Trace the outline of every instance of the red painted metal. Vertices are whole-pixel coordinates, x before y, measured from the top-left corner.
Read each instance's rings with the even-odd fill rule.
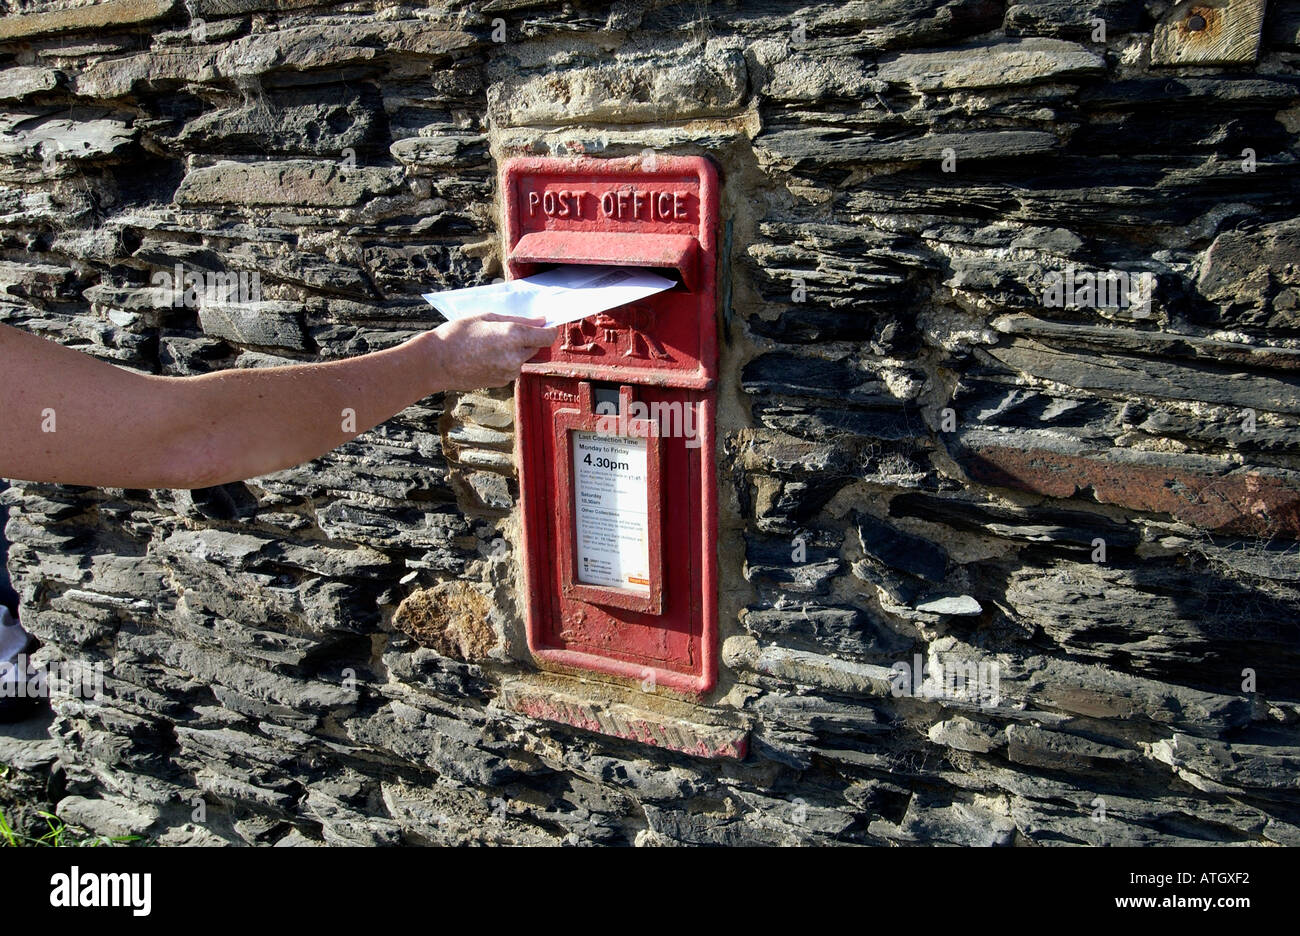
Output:
[[[585,237],[580,233],[564,231],[537,231],[523,236],[510,256],[516,264],[554,263],[555,256],[567,256],[569,263],[622,265],[629,262],[628,257],[637,257],[637,266],[661,268],[679,273],[687,289],[696,289],[698,276],[697,264],[698,242],[694,237],[683,235],[602,233],[599,238]]]
[[[714,448],[717,358],[716,297],[718,194],[715,169],[704,157],[659,157],[615,159],[522,157],[507,162],[503,176],[508,278],[519,278],[565,262],[659,268],[679,281],[675,288],[563,328],[557,342],[528,363],[516,384],[517,444],[528,586],[527,634],[531,651],[542,667],[593,672],[696,696],[711,691],[717,680],[716,534],[717,502]],[[602,430],[643,440],[646,446],[648,587],[624,589],[578,581],[572,433]],[[597,415],[596,397],[617,402],[622,421]]]
[[[662,498],[656,495],[662,488],[662,448],[659,437],[659,422],[649,419],[627,419],[626,426],[629,437],[647,440],[647,487],[651,494],[647,507],[648,556],[650,562],[647,594],[580,582],[574,540],[571,536],[559,535],[557,546],[561,572],[561,591],[565,599],[590,604],[612,606],[654,615],[663,615]],[[572,461],[564,455],[569,443],[569,433],[577,431],[596,432],[600,430],[602,417],[598,416],[592,398],[592,385],[588,380],[578,383],[578,409],[558,409],[554,415],[558,478],[557,491],[560,518],[573,517],[575,511]],[[623,386],[620,390],[621,412],[628,413],[634,400],[631,387]]]

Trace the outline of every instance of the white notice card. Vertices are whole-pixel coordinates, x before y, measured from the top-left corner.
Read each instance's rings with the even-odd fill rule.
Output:
[[[484,313],[492,313],[521,317],[545,316],[547,326],[570,322],[653,295],[677,285],[672,279],[648,271],[623,267],[564,265],[527,278],[481,286],[427,294],[422,296],[450,321]]]
[[[583,583],[626,589],[648,595],[650,586],[649,578],[647,441],[643,438],[613,436],[592,432],[573,431],[572,438],[577,579]]]

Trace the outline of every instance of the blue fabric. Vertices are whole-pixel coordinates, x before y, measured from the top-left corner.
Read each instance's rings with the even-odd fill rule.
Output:
[[[7,507],[0,505],[0,604],[8,607],[13,614],[17,617],[18,609],[18,594],[12,589],[7,569],[7,559],[8,543],[4,536],[4,528],[8,518],[8,512]],[[0,493],[10,485],[0,478]]]

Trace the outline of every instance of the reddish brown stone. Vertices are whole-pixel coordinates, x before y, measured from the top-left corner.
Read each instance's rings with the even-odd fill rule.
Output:
[[[1170,514],[1180,521],[1217,532],[1259,536],[1282,535],[1294,538],[1300,534],[1300,482],[1290,476],[1240,469],[1214,475],[1168,464],[1115,461],[1042,449],[1024,449],[982,444],[968,447],[963,462],[972,479],[988,484],[1010,487],[1054,497],[1067,497],[1091,489],[1097,501],[1138,510]]]

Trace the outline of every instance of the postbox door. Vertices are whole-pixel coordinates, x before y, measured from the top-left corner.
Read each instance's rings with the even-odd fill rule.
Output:
[[[509,161],[503,172],[508,274],[514,279],[560,263],[613,264],[661,269],[679,280],[675,288],[563,328],[555,344],[528,363],[516,384],[517,444],[528,590],[527,631],[531,652],[542,666],[606,674],[698,696],[715,686],[717,667],[715,417],[717,179],[711,164],[699,157],[659,157],[653,160],[546,159],[529,157]],[[618,400],[613,424],[598,422],[597,403]]]
[[[583,491],[573,469],[575,432],[618,444],[626,437],[594,431],[580,413],[570,379],[544,378],[532,381],[520,395],[521,417],[555,429],[532,438],[541,447],[533,464],[542,470],[523,473],[525,503],[547,505],[528,514],[526,525],[530,587],[530,647],[544,660],[575,669],[594,669],[642,682],[652,675],[654,683],[696,694],[712,687],[716,664],[711,623],[714,614],[713,593],[706,590],[715,543],[716,514],[707,509],[712,482],[704,476],[713,437],[712,404],[681,388],[635,387],[636,401],[682,412],[694,408],[698,445],[683,437],[629,436],[634,441],[646,443],[648,467],[643,492],[650,573],[646,590],[612,587],[597,577],[583,583],[579,569],[584,550],[576,536]]]

